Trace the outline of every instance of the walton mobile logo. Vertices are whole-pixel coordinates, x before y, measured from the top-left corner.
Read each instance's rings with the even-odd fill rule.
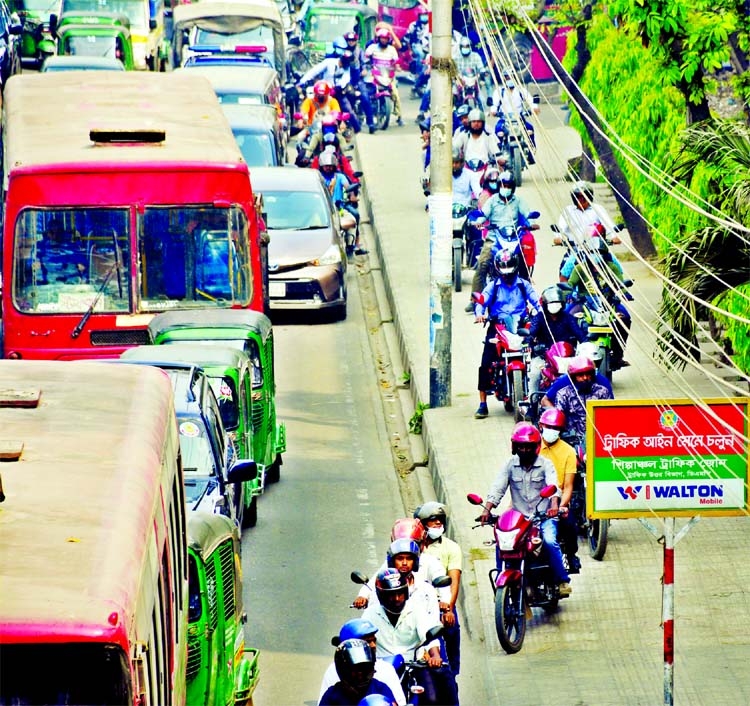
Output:
[[[638,485],[634,487],[632,486],[623,487],[619,486],[617,488],[621,495],[624,500],[636,500],[641,491],[643,486]]]

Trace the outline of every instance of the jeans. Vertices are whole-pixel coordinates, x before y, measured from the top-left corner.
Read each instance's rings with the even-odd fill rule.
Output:
[[[539,386],[541,379],[541,374],[546,364],[546,359],[541,356],[536,356],[531,359],[528,374],[528,385],[529,393],[536,392],[539,390]]]
[[[444,630],[442,635],[445,651],[445,657],[454,675],[458,675],[460,671],[460,626],[457,612],[455,607],[452,612],[455,619],[455,624],[451,626],[444,625]]]
[[[557,583],[567,583],[570,579],[563,562],[562,554],[557,537],[557,518],[548,518],[541,524],[542,535],[552,572]]]

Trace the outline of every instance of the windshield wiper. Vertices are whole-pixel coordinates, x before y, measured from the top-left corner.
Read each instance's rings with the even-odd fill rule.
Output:
[[[110,268],[97,292],[95,297],[81,319],[71,333],[71,338],[75,339],[80,336],[88,320],[92,314],[96,305],[101,297],[107,285],[118,266],[116,261]]]

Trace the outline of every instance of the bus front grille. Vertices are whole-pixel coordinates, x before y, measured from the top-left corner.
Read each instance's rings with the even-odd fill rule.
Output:
[[[147,329],[120,329],[118,330],[106,330],[92,331],[90,334],[90,341],[92,346],[125,346],[146,345],[150,343],[150,337]]]

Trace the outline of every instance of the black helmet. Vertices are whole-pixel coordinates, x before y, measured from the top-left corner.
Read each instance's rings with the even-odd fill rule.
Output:
[[[497,193],[500,187],[500,171],[495,167],[488,167],[480,179],[480,186],[491,193]]]
[[[579,196],[584,196],[589,203],[593,202],[594,196],[593,188],[587,182],[581,181],[577,181],[574,185],[571,191],[571,198],[574,205],[577,205]]]
[[[518,256],[516,252],[505,248],[500,248],[495,254],[493,260],[493,266],[498,276],[508,276],[517,274],[519,266]]]
[[[375,672],[375,655],[367,642],[361,639],[352,638],[342,641],[338,646],[334,654],[334,664],[340,680],[355,688],[365,688],[370,682]]]
[[[378,573],[375,582],[375,589],[378,599],[386,612],[397,615],[401,613],[403,609],[405,601],[408,597],[409,588],[407,578],[394,568],[386,568]],[[395,604],[393,600],[403,595],[404,601]]]
[[[561,308],[565,301],[565,298],[561,290],[555,284],[543,290],[540,299],[542,306],[546,309],[548,309],[550,304],[560,304]]]

